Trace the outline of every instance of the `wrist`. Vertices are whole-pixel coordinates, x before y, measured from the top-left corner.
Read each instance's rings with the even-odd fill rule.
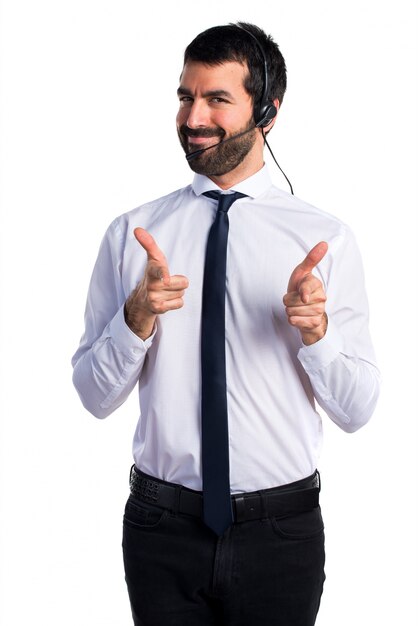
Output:
[[[134,316],[132,313],[132,309],[127,306],[125,302],[124,313],[125,322],[131,331],[144,341],[150,337],[153,332],[156,318],[156,314],[149,314],[136,311]]]
[[[328,315],[324,311],[321,324],[314,329],[307,331],[301,331],[302,340],[305,346],[313,345],[313,344],[321,340],[325,335],[327,330],[328,324]]]

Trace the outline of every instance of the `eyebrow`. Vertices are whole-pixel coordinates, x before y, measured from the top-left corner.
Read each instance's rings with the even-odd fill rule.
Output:
[[[225,97],[230,99],[234,99],[233,98],[232,94],[225,90],[220,89],[216,90],[205,91],[202,95],[204,97]],[[177,90],[177,95],[182,95],[193,96],[192,92],[188,89],[184,87],[180,86]]]

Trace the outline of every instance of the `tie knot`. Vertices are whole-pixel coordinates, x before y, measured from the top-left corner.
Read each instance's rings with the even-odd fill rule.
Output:
[[[228,194],[223,194],[220,192],[215,190],[211,190],[203,193],[207,197],[209,197],[218,200],[218,211],[227,212],[231,206],[236,200],[240,198],[247,197],[245,193],[235,192]]]

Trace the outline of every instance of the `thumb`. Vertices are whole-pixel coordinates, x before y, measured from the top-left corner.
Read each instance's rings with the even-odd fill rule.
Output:
[[[300,281],[315,268],[324,257],[328,250],[328,244],[323,241],[315,245],[310,251],[305,258],[293,271],[289,280],[288,289],[288,293],[292,291],[297,291]]]
[[[314,246],[302,262],[298,267],[304,272],[309,273],[316,267],[326,254],[328,250],[328,244],[325,242],[320,242]]]
[[[165,256],[156,243],[153,237],[144,229],[139,227],[134,229],[134,236],[138,242],[147,254],[148,264],[148,271],[153,278],[161,279],[166,284],[170,278],[170,274],[167,261]]]

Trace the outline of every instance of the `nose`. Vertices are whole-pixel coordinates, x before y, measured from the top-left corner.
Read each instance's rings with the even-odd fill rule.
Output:
[[[191,105],[187,110],[187,117],[185,121],[187,126],[192,129],[200,128],[209,126],[209,114],[207,105],[205,101],[199,99],[195,99]]]

